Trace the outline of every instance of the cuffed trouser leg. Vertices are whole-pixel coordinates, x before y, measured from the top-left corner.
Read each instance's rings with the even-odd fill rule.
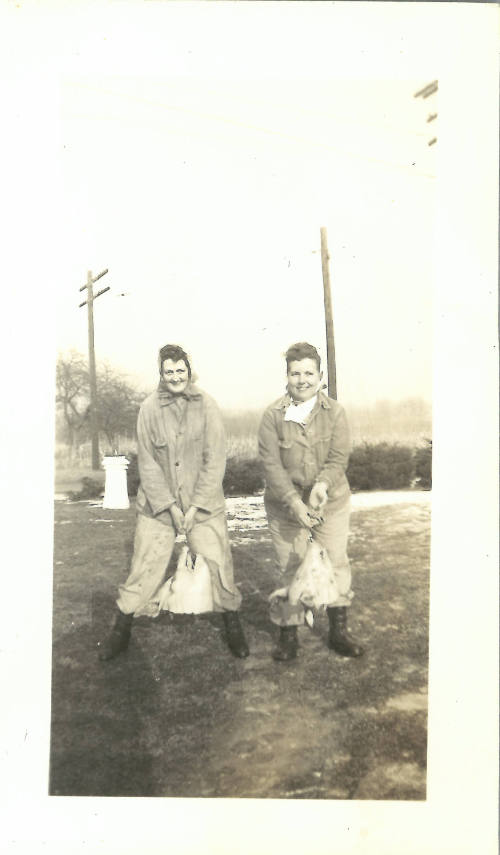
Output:
[[[155,614],[154,598],[167,576],[167,569],[173,552],[176,536],[175,529],[153,518],[138,514],[131,571],[127,579],[119,588],[117,603],[119,609],[126,614]],[[194,524],[187,537],[188,545],[192,552],[200,553],[206,560],[210,570],[212,585],[213,611],[238,611],[241,604],[241,595],[234,583],[232,559],[225,516],[223,513]]]
[[[130,574],[124,583],[119,586],[119,595],[117,601],[118,608],[126,614],[135,614],[148,613],[147,606],[165,580],[167,568],[173,551],[176,535],[174,528],[164,524],[153,518],[138,514],[135,535],[133,555]]]
[[[314,538],[327,550],[333,569],[339,592],[339,597],[327,606],[349,606],[354,595],[351,589],[351,571],[347,553],[347,541],[349,532],[350,502],[350,492],[340,497],[340,501],[334,500],[328,503],[323,512],[324,522],[314,528]],[[301,526],[291,518],[277,515],[272,506],[266,505],[269,528],[281,573],[278,587],[290,586],[299,565],[304,558],[308,543],[309,531]],[[301,625],[304,621],[304,609],[300,604],[293,606],[284,600],[277,598],[271,603],[270,614],[271,621],[280,626]]]

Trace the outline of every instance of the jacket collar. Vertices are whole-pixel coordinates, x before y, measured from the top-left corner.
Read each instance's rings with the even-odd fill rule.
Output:
[[[292,399],[288,393],[283,396],[273,405],[273,409],[285,411],[292,403]],[[330,409],[331,405],[327,396],[320,390],[317,394],[317,400],[316,405],[321,407],[325,409]]]
[[[160,379],[157,389],[158,399],[159,397],[160,406],[168,406],[175,402],[175,400],[181,399],[185,399],[188,401],[201,399],[202,395],[200,390],[190,382],[184,391],[178,395],[172,394],[166,387],[164,380]]]

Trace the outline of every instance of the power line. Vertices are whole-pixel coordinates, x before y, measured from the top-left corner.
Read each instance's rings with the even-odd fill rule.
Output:
[[[428,84],[422,89],[415,93],[414,97],[421,97],[426,98],[435,93],[438,89],[438,79]]]
[[[438,81],[434,80],[414,94],[414,98],[421,98],[425,99],[434,94],[438,91]],[[426,122],[429,123],[437,119],[438,114],[435,112],[429,114],[427,118]],[[434,136],[432,139],[428,140],[428,146],[434,145],[437,141],[437,136]]]

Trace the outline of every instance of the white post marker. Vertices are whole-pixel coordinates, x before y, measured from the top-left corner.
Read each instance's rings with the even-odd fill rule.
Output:
[[[103,458],[103,466],[106,472],[105,481],[105,489],[102,508],[110,509],[128,509],[130,506],[127,487],[127,479],[126,475],[129,461],[124,455],[119,456],[109,456]]]

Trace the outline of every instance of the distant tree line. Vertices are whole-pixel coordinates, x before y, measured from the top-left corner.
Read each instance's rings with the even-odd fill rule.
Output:
[[[410,397],[399,401],[380,400],[368,405],[346,405],[346,409],[353,439],[355,443],[362,441],[371,441],[383,437],[405,441],[418,435],[427,436],[431,433],[432,415],[431,403],[419,397]]]

